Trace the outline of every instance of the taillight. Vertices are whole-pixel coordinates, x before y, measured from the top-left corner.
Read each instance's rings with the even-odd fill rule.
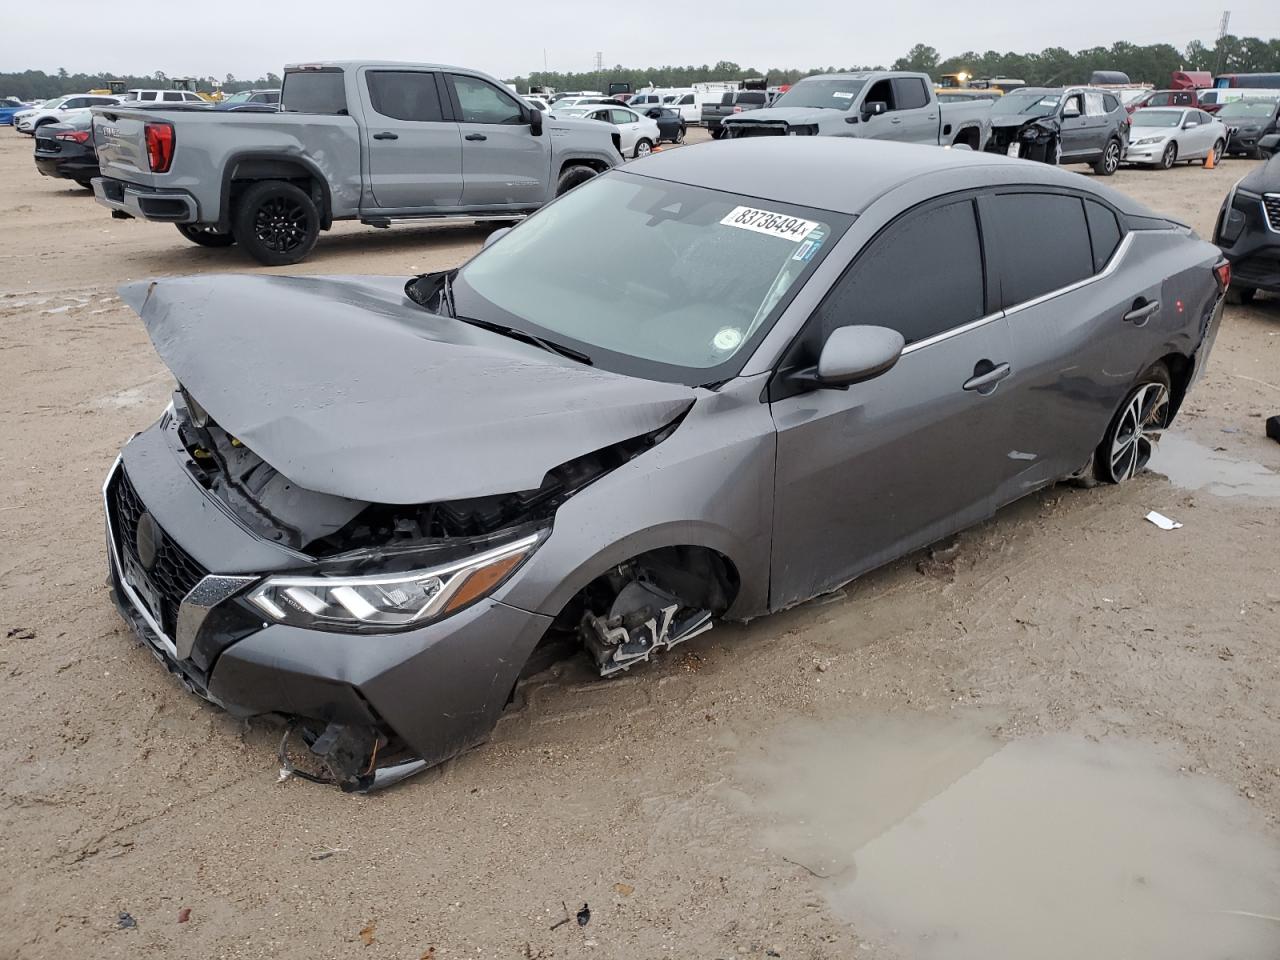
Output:
[[[1231,279],[1231,267],[1228,261],[1224,260],[1213,268],[1214,277],[1217,282],[1220,294],[1226,292],[1230,285]]]
[[[55,135],[55,139],[74,142],[83,144],[89,141],[90,137],[89,131],[70,131],[59,133]]]
[[[151,171],[157,173],[167,173],[170,168],[173,159],[175,139],[173,126],[169,123],[145,123],[145,139],[149,164]]]

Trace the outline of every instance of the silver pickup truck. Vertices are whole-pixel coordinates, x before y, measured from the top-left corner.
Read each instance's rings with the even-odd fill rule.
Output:
[[[963,145],[976,152],[984,149],[989,132],[990,103],[939,104],[935,95],[933,82],[927,74],[890,71],[868,71],[855,73],[814,75],[800,80],[778,98],[771,107],[725,118],[722,125],[728,137],[806,135],[855,137],[948,146]]]
[[[550,118],[511,95],[503,84],[477,71],[434,65],[370,62],[329,62],[285,67],[280,113],[110,107],[95,111],[93,125],[101,175],[92,182],[96,198],[117,216],[173,223],[186,239],[206,247],[226,247],[236,242],[263,265],[280,265],[300,262],[335,220],[352,219],[383,228],[395,220],[449,219],[512,220],[531,213],[549,200],[621,162],[616,131],[595,121]]]

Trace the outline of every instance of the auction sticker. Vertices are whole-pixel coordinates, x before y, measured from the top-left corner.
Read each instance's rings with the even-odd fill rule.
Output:
[[[743,206],[738,206],[729,212],[719,223],[799,243],[815,228],[819,227],[818,223],[780,213]]]

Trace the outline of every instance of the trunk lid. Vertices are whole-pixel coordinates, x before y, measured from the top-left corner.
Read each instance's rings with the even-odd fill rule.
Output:
[[[145,122],[167,119],[160,111],[142,109],[94,108],[93,125],[93,138],[97,148],[100,170],[103,176],[138,183],[153,185],[158,175],[151,173],[145,141]]]

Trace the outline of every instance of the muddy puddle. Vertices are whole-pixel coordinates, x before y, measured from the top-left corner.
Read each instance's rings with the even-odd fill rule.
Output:
[[[1057,734],[1005,743],[988,735],[981,720],[917,715],[874,719],[842,726],[796,727],[747,749],[740,773],[743,796],[771,852],[812,875],[834,914],[854,925],[870,955],[939,960],[1079,960],[1083,958],[1158,958],[1162,960],[1271,960],[1280,956],[1280,848],[1264,835],[1246,803],[1232,789],[1203,775],[1180,772],[1177,756],[1142,743],[1107,740],[1095,742]]]
[[[1202,490],[1220,497],[1243,496],[1266,498],[1280,498],[1280,474],[1256,462],[1233,458],[1173,431],[1167,431],[1153,452],[1149,465],[1150,470],[1164,475],[1176,487],[1192,490]]]

